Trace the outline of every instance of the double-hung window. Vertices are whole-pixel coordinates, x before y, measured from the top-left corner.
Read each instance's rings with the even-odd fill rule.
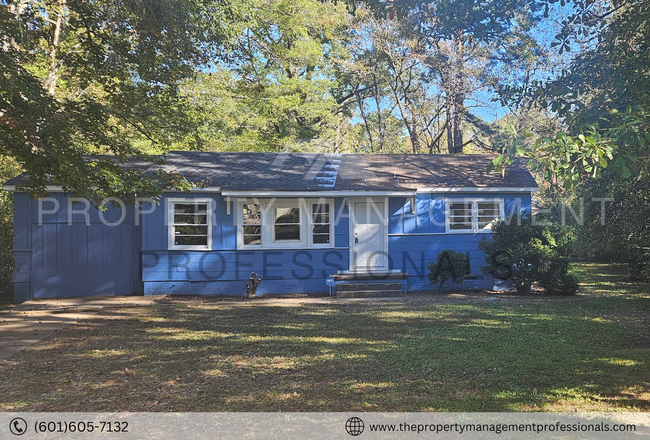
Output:
[[[268,200],[248,199],[237,202],[238,248],[292,248],[329,247],[333,246],[333,224],[331,218],[333,207],[333,201],[328,199],[272,199]]]
[[[191,250],[211,250],[212,246],[212,229],[213,199],[167,199],[168,225],[168,249]]]
[[[301,223],[301,210],[296,202],[296,206],[291,206],[277,207],[273,208],[273,242],[302,242]]]
[[[261,205],[253,203],[244,203],[242,206],[242,232],[243,244],[247,246],[261,246],[262,230],[262,224]]]
[[[479,232],[487,232],[491,231],[493,225],[504,218],[504,204],[503,199],[452,199],[447,201],[447,233],[464,232],[474,233]]]
[[[311,245],[314,247],[329,247],[332,239],[333,226],[331,220],[331,207],[330,203],[310,203],[311,211]]]

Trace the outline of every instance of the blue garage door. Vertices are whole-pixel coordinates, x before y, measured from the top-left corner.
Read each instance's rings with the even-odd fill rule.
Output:
[[[83,223],[75,223],[69,224],[53,222],[33,225],[33,298],[42,298],[84,296],[129,295],[134,293],[134,226],[132,222],[126,222],[116,226],[109,226],[100,222],[87,224]]]

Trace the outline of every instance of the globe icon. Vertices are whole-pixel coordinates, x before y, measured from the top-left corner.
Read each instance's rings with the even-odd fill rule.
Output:
[[[346,432],[352,436],[358,436],[363,432],[364,428],[364,424],[363,420],[358,417],[350,417],[345,424]]]

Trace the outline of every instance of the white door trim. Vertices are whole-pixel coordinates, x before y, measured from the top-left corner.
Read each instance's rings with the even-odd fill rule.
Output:
[[[349,272],[355,273],[366,272],[365,270],[359,270],[356,266],[356,251],[354,230],[356,222],[355,220],[354,205],[355,202],[367,202],[369,198],[375,201],[381,201],[384,205],[383,219],[382,217],[384,234],[382,242],[384,247],[379,251],[385,253],[385,266],[372,271],[372,273],[383,273],[389,271],[388,248],[389,209],[388,205],[389,197],[369,197],[350,197],[348,210],[350,214],[349,235],[350,252],[349,259]]]

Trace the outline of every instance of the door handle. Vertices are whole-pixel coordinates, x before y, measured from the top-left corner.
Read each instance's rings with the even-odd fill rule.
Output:
[[[359,241],[358,237],[355,237],[355,244],[358,244],[359,242]]]

